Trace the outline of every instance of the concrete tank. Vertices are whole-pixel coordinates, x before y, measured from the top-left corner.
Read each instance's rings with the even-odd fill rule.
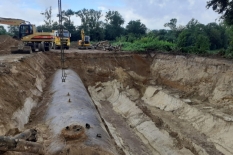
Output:
[[[85,155],[99,155],[110,155],[117,154],[115,148],[111,139],[104,126],[96,109],[94,104],[88,94],[80,78],[74,71],[70,70],[66,70],[67,77],[65,82],[62,82],[61,77],[61,70],[59,70],[55,73],[51,88],[52,97],[49,103],[48,108],[46,115],[46,125],[47,123],[51,132],[51,143],[47,148],[48,154],[54,154]]]

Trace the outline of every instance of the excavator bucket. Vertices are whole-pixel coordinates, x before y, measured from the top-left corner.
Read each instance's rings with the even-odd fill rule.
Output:
[[[11,53],[14,54],[31,54],[32,52],[32,50],[30,46],[25,46],[21,48],[17,47],[11,47]]]

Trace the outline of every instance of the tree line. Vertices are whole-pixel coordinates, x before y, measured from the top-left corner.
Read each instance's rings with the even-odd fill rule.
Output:
[[[133,20],[129,22],[125,28],[123,26],[125,22],[121,14],[117,11],[112,11],[110,10],[105,13],[104,21],[99,20],[104,16],[101,10],[87,9],[81,9],[83,10],[74,11],[70,9],[62,11],[63,24],[65,29],[69,30],[72,35],[71,40],[76,41],[82,37],[80,35],[81,29],[84,29],[86,35],[90,36],[92,41],[107,40],[115,40],[117,37],[131,33],[136,33],[139,35],[145,35],[147,30],[146,25],[142,24],[140,20]],[[52,15],[53,11],[51,6],[41,13],[41,15],[44,16],[44,24],[36,27],[38,31],[50,32],[53,30],[57,30],[59,27],[58,21],[53,21]],[[7,33],[12,35],[18,33],[17,27],[13,26],[8,26],[8,33],[3,26],[0,26],[0,34],[7,34]],[[70,18],[74,16],[81,19],[81,25],[74,25],[74,22]]]
[[[127,23],[124,28],[125,21],[122,15],[117,11],[112,11],[110,10],[106,12],[104,17],[104,21],[101,20],[103,16],[103,12],[101,10],[85,9],[74,11],[70,9],[62,11],[63,19],[63,23],[66,28],[71,32],[72,36],[72,41],[76,41],[81,38],[80,33],[81,29],[84,29],[86,35],[90,36],[92,41],[108,40],[112,41],[116,40],[124,42],[133,42],[138,39],[142,37],[148,36],[156,38],[159,40],[174,43],[184,51],[188,51],[192,50],[199,51],[212,50],[223,49],[227,49],[231,42],[232,37],[231,36],[232,29],[227,22],[222,22],[218,23],[214,22],[204,25],[195,19],[191,19],[186,25],[177,25],[177,19],[175,18],[171,19],[168,23],[164,23],[164,27],[169,29],[152,30],[148,30],[145,24],[144,24],[139,20],[132,20]],[[45,10],[43,14],[45,18],[45,24],[37,27],[39,29],[37,30],[50,31],[53,29],[58,29],[58,21],[52,21],[52,8],[50,8]],[[73,15],[81,19],[81,25],[74,25],[74,22],[70,20]]]
[[[67,28],[72,35],[71,40],[76,41],[80,39],[81,38],[80,33],[81,29],[84,29],[86,35],[89,35],[92,41],[109,40],[115,40],[116,38],[117,37],[131,33],[136,33],[139,35],[145,35],[147,30],[146,25],[142,24],[140,20],[130,21],[127,25],[125,29],[123,26],[125,22],[125,21],[122,16],[118,11],[110,11],[112,10],[107,11],[104,17],[104,21],[100,20],[103,16],[103,14],[101,10],[88,9],[84,9],[76,11],[74,11],[70,9],[62,11],[63,24],[66,30]],[[58,22],[52,20],[52,9],[51,7],[47,9],[46,9],[44,13],[41,14],[44,15],[44,19],[45,24],[36,27],[40,31],[50,31],[54,29],[58,29],[59,27]],[[81,25],[74,25],[74,23],[71,19],[74,15],[80,19],[81,19]]]
[[[220,23],[213,22],[206,24],[201,24],[197,19],[192,19],[185,25],[177,25],[178,22],[176,18],[172,18],[171,20],[164,24],[165,29],[148,30],[145,24],[144,24],[139,20],[130,20],[124,28],[125,21],[122,15],[117,11],[108,10],[104,16],[102,10],[84,9],[76,11],[70,9],[62,11],[63,20],[63,24],[67,30],[69,30],[72,35],[71,40],[76,41],[81,38],[80,33],[81,29],[84,29],[86,35],[90,36],[92,41],[97,41],[106,40],[119,42],[125,45],[127,50],[138,50],[134,47],[138,47],[139,51],[162,49],[171,50],[178,50],[182,52],[193,53],[205,53],[209,51],[221,50],[231,55],[233,47],[233,17],[229,6],[233,5],[233,2],[226,2],[223,0],[212,0],[207,2],[207,8],[211,7],[217,12],[222,14]],[[53,21],[52,15],[53,9],[50,7],[40,14],[44,16],[44,24],[37,26],[37,30],[48,32],[59,28],[58,21]],[[8,32],[0,25],[0,34],[4,34],[8,33],[12,34],[16,32],[17,28],[10,26],[8,28]],[[81,24],[76,26],[71,19],[73,17],[81,18]]]

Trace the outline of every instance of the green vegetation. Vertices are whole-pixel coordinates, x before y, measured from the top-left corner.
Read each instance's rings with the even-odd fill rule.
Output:
[[[148,51],[168,51],[188,53],[197,54],[216,54],[228,57],[233,57],[232,51],[233,43],[233,30],[232,26],[230,26],[222,22],[222,23],[218,24],[214,22],[206,25],[199,23],[196,19],[192,19],[184,26],[177,26],[177,19],[173,18],[169,22],[164,24],[165,27],[169,27],[171,30],[164,30],[166,29],[158,30],[153,30],[146,34],[133,33],[129,33],[116,38],[116,42],[121,43],[123,47],[122,49],[126,51],[141,51],[139,52]]]
[[[7,32],[3,26],[0,26],[0,35],[8,34],[7,33]]]
[[[233,1],[231,0],[208,0],[207,2],[207,6],[205,7],[210,8],[211,6],[213,10],[220,14],[221,14],[221,19],[225,20],[224,21],[230,25],[233,25]]]
[[[125,20],[119,12],[110,10],[103,14],[101,10],[88,9],[84,9],[76,11],[70,9],[62,11],[63,19],[63,26],[72,33],[71,41],[77,42],[81,38],[80,33],[81,29],[85,29],[85,34],[90,36],[92,42],[96,42],[106,40],[110,41],[113,45],[121,44],[124,51],[134,51],[138,52],[155,51],[167,51],[188,53],[197,54],[214,54],[229,57],[233,57],[233,21],[233,15],[228,13],[232,11],[233,2],[231,2],[220,0],[209,0],[207,3],[207,8],[213,7],[214,10],[222,15],[222,21],[219,23],[214,22],[204,25],[195,19],[191,19],[186,25],[177,25],[178,22],[176,18],[172,18],[169,22],[163,24],[167,29],[153,30],[148,30],[145,24],[142,23],[141,20],[132,20],[128,22],[125,27],[123,27]],[[49,32],[59,27],[58,22],[52,20],[52,8],[50,7],[40,14],[44,16],[44,24],[37,26],[37,29],[41,31]],[[13,35],[17,34],[18,28],[10,26],[8,32],[2,27],[0,27],[0,34],[5,34],[7,33]],[[74,16],[81,20],[81,25],[74,25],[74,22],[70,19]]]
[[[157,50],[164,51],[170,51],[175,49],[176,48],[176,44],[165,41],[160,40],[157,38],[149,36],[146,36],[139,39],[136,39],[132,42],[128,42],[123,38],[118,38],[118,42],[120,42],[122,46],[122,50],[127,51],[135,51],[139,52],[148,51],[153,51]]]

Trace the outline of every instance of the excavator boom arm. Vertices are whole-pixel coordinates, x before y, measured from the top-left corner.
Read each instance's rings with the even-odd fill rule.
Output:
[[[81,36],[82,42],[84,42],[85,32],[84,34],[84,29],[82,29],[81,32]]]
[[[13,26],[18,26],[23,23],[25,23],[25,21],[20,19],[5,18],[0,17],[0,24],[12,25]]]

